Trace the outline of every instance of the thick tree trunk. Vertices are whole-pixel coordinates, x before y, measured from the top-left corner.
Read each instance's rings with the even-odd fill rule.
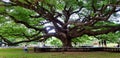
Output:
[[[59,32],[59,36],[58,34],[59,37],[58,38],[62,41],[63,47],[67,48],[68,47],[72,47],[71,40],[72,42],[72,38],[66,33],[68,32]]]
[[[72,47],[71,40],[71,38],[64,38],[64,40],[62,40],[63,46],[63,47],[68,48],[68,47]]]

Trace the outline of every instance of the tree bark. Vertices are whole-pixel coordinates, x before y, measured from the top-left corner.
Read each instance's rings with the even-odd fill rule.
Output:
[[[63,47],[67,48],[72,47],[71,41],[72,43],[71,39],[72,41],[72,39],[68,37],[69,38],[64,38],[64,40],[62,40],[63,46]]]

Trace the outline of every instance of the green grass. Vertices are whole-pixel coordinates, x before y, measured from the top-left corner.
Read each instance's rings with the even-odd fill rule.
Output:
[[[47,52],[37,53],[33,53],[32,49],[29,50],[32,50],[28,53],[25,53],[22,48],[11,48],[7,49],[0,49],[0,58],[119,58],[120,57],[120,53],[116,53],[106,52],[64,52],[66,53],[58,52]]]

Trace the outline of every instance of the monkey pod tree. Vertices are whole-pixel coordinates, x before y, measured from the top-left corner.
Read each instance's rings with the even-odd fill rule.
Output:
[[[110,20],[109,19],[112,14],[114,14],[119,11],[119,7],[120,1],[118,0],[80,0],[10,0],[8,1],[1,1],[0,3],[0,7],[3,9],[0,9],[0,16],[3,17],[1,20],[10,21],[6,23],[8,24],[12,22],[12,25],[14,22],[14,26],[12,28],[16,30],[17,31],[10,31],[14,33],[13,34],[9,33],[11,32],[5,33],[5,29],[3,27],[4,32],[2,31],[0,35],[1,39],[4,39],[4,41],[11,45],[20,43],[25,42],[35,41],[37,40],[41,41],[53,36],[61,40],[63,44],[63,47],[72,47],[71,42],[73,38],[76,38],[81,36],[85,34],[93,36],[101,34],[105,34],[111,32],[115,32],[120,29],[120,26],[115,24],[113,25],[110,24],[106,25],[106,22],[110,22]],[[8,36],[18,36],[22,38],[23,37],[24,39],[22,40],[16,39],[20,41],[10,41]],[[15,25],[21,26],[25,29],[19,29],[21,27],[17,27],[18,29],[15,29]],[[0,27],[4,25],[2,22]],[[104,23],[102,24],[98,24],[102,22]],[[6,36],[3,34],[7,34],[7,36]],[[53,32],[50,30],[54,30]],[[18,32],[19,31],[21,32]]]

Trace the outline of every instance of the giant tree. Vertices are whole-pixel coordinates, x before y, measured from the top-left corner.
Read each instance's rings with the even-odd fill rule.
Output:
[[[32,34],[29,32],[25,33],[25,32],[18,33],[18,36],[20,35],[27,39],[21,41],[15,42],[11,42],[12,43],[10,44],[15,44],[25,42],[27,42],[39,40],[45,40],[49,37],[51,37],[53,36],[61,40],[63,44],[64,47],[71,47],[71,41],[74,37],[75,38],[79,37],[85,34],[93,36],[95,35],[104,34],[111,32],[115,32],[120,29],[120,25],[113,25],[109,24],[107,25],[104,23],[108,22],[112,22],[109,19],[111,15],[112,15],[119,11],[119,7],[120,1],[118,0],[9,0],[8,2],[4,1],[1,1],[0,3],[0,7],[2,7],[3,8],[0,13],[0,15],[6,19],[7,18],[11,19],[9,20],[11,21],[18,25],[23,26],[27,31],[30,30],[34,30],[34,33]],[[3,34],[0,34],[2,39],[8,39],[4,36],[1,35]],[[11,41],[7,40],[6,41],[6,42],[10,42]],[[17,36],[16,32],[14,35],[16,35]],[[99,24],[99,23],[103,23],[103,24]],[[52,29],[53,31],[53,32],[51,31]],[[4,20],[3,18],[2,20]],[[30,34],[32,35],[29,35]]]

